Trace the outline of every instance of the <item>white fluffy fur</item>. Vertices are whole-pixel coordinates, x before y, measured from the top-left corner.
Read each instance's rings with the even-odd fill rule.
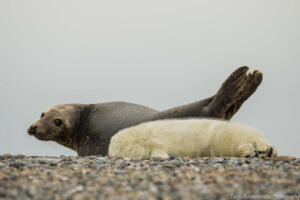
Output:
[[[114,157],[144,158],[155,157],[159,157],[168,158],[170,155],[182,157],[253,157],[258,155],[260,157],[266,157],[272,146],[273,150],[272,156],[277,156],[277,151],[259,131],[247,126],[226,121],[206,119],[186,119],[184,120],[166,120],[146,122],[139,125],[122,130],[112,137],[109,148],[109,156]]]

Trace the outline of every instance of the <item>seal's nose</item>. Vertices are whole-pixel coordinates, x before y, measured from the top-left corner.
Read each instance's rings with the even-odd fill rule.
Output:
[[[29,129],[28,128],[28,133],[31,135],[37,134],[36,133],[37,126],[35,125],[31,125]]]

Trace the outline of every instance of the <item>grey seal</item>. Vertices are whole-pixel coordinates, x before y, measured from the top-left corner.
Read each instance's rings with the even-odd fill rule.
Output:
[[[217,93],[212,97],[163,111],[158,111],[142,105],[124,102],[112,102],[93,104],[63,104],[54,106],[43,112],[40,119],[32,124],[27,130],[28,134],[33,136],[40,140],[49,141],[54,141],[77,152],[78,156],[97,155],[107,155],[111,137],[120,130],[144,122],[162,119],[183,118],[212,118],[225,119],[229,120],[239,109],[242,105],[255,91],[262,81],[262,73],[256,70],[253,72],[248,72],[249,68],[247,66],[243,66],[234,71],[224,82]]]

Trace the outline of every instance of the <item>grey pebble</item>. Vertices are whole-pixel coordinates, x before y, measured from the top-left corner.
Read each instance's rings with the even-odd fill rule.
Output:
[[[234,163],[232,164],[240,166],[243,164],[241,160],[236,160],[232,162]]]
[[[173,161],[169,161],[168,163],[176,166],[176,167],[180,167],[183,163],[177,160],[171,160]]]
[[[49,165],[53,167],[57,166],[57,163],[53,162],[52,161]]]
[[[25,164],[21,162],[13,162],[8,165],[11,167],[19,168],[25,166]]]

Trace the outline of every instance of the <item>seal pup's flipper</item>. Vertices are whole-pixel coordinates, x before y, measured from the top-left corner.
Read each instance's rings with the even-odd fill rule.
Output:
[[[243,66],[234,71],[223,83],[216,95],[206,99],[202,100],[189,104],[177,107],[164,111],[158,113],[152,120],[161,119],[175,118],[196,117],[206,117],[224,119],[231,119],[233,116],[239,109],[242,105],[256,90],[260,84],[262,80],[262,73],[256,70],[252,73],[248,73],[249,67]]]

